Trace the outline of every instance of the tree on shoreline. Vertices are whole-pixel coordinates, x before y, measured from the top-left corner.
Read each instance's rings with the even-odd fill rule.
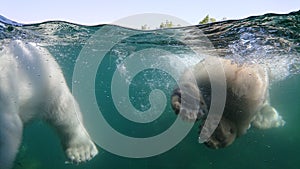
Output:
[[[161,22],[161,23],[158,28],[157,26],[156,29],[171,28],[175,27],[179,27],[182,25],[178,24],[173,24],[173,22],[168,20],[164,21],[166,22]],[[146,24],[145,24],[141,26],[141,29],[144,30],[150,30],[151,29],[150,26],[149,26]]]
[[[166,20],[166,21],[161,23],[159,28],[162,28],[160,29],[165,28],[169,28],[182,26],[179,24],[175,25],[171,22],[173,21],[170,21]]]
[[[151,28],[146,24],[145,24],[141,26],[141,29],[144,30],[150,30]]]
[[[161,29],[168,28],[178,27],[182,26],[180,24],[174,25],[172,21],[166,20],[165,22],[161,22],[161,24],[155,29]],[[209,23],[216,22],[216,19],[211,17],[208,15],[207,15],[198,23],[201,24],[205,24]],[[144,30],[148,30],[152,29],[146,24],[145,24],[141,26],[141,29]],[[224,17],[223,20],[224,20],[228,19]]]
[[[214,18],[209,17],[209,15],[207,15],[198,23],[201,24],[205,24],[209,23],[216,22],[216,19]]]

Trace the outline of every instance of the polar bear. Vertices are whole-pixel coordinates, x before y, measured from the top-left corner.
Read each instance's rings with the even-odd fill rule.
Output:
[[[255,64],[246,64],[240,65],[235,63],[230,60],[222,58],[214,58],[213,60],[221,63],[223,67],[224,72],[220,71],[220,74],[224,73],[226,81],[226,98],[224,110],[221,118],[214,115],[212,116],[212,120],[206,122],[208,112],[211,102],[211,86],[209,74],[204,65],[211,64],[206,60],[205,60],[197,64],[191,69],[186,71],[182,76],[180,80],[181,87],[174,89],[171,100],[172,107],[176,114],[179,114],[183,120],[191,121],[202,120],[200,127],[207,135],[208,139],[204,142],[208,147],[216,149],[226,147],[233,143],[236,138],[246,133],[247,129],[252,125],[257,128],[262,129],[283,126],[285,122],[275,109],[270,105],[268,92],[269,84],[268,73],[261,65]],[[185,106],[181,104],[184,100]],[[214,124],[217,129],[214,130]]]
[[[13,40],[0,50],[0,169],[7,169],[11,168],[22,138],[22,133],[24,125],[31,120],[38,118],[44,120],[54,127],[60,137],[61,143],[69,160],[76,162],[83,162],[92,159],[98,152],[98,151],[82,123],[82,118],[79,106],[68,88],[61,69],[55,60],[45,48],[39,47],[32,43],[26,43],[19,40]]]

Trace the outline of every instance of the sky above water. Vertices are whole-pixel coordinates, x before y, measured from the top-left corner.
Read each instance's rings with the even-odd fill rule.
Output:
[[[15,21],[22,23],[35,23],[52,20],[60,20],[87,25],[94,25],[106,23],[111,23],[128,16],[146,13],[165,14],[179,18],[191,24],[197,24],[208,14],[218,20],[222,20],[223,18],[232,19],[239,19],[255,15],[259,15],[267,13],[288,13],[292,11],[300,10],[300,0],[253,0],[249,1],[235,0],[150,0],[146,1],[140,0],[127,0],[123,1],[119,0],[86,0],[82,1],[64,0],[31,0],[25,1],[19,0],[1,1],[0,10],[0,15]],[[142,25],[148,23],[139,23]]]

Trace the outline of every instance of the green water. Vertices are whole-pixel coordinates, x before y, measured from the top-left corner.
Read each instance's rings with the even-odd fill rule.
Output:
[[[165,153],[154,157],[142,159],[134,159],[117,156],[110,153],[100,148],[100,153],[92,161],[78,165],[64,164],[65,158],[58,139],[53,131],[47,126],[42,123],[38,122],[28,126],[25,130],[23,142],[19,156],[17,159],[18,163],[15,168],[44,168],[42,169],[64,168],[68,169],[75,168],[198,168],[208,169],[215,168],[279,168],[285,168],[296,169],[300,166],[299,159],[300,147],[298,143],[300,139],[299,130],[300,90],[298,89],[300,76],[296,76],[286,81],[273,85],[271,91],[271,102],[283,116],[287,123],[283,128],[279,128],[264,130],[250,129],[247,134],[237,139],[233,145],[224,149],[218,150],[209,149],[203,145],[197,143],[197,137],[198,127],[196,124],[185,139],[180,142],[176,147]],[[164,112],[173,115],[170,108]],[[158,129],[163,126],[157,126]]]
[[[300,149],[299,123],[300,119],[300,91],[299,87],[300,83],[300,11],[284,15],[271,14],[232,21],[227,21],[211,24],[165,30],[147,31],[141,31],[107,25],[102,25],[90,27],[63,22],[48,22],[21,26],[4,23],[0,27],[0,40],[2,44],[11,39],[19,39],[30,42],[35,42],[47,48],[56,59],[62,68],[66,79],[70,87],[76,83],[72,80],[73,71],[79,53],[87,43],[90,37],[105,26],[109,27],[111,31],[104,35],[98,43],[103,43],[113,36],[125,35],[129,33],[135,34],[116,44],[105,56],[98,68],[95,80],[95,92],[98,105],[105,118],[112,127],[119,132],[129,136],[138,138],[154,136],[166,130],[174,121],[176,117],[171,108],[169,99],[176,82],[172,76],[164,71],[149,67],[136,75],[129,83],[129,96],[132,106],[138,110],[145,111],[151,107],[148,98],[151,91],[155,89],[161,90],[168,100],[162,115],[153,122],[143,124],[130,121],[119,114],[112,99],[111,84],[113,73],[118,70],[125,78],[129,76],[120,68],[124,59],[137,52],[153,48],[162,50],[171,53],[167,55],[170,61],[175,58],[179,58],[188,65],[200,59],[195,54],[203,37],[201,31],[211,42],[219,56],[234,60],[238,62],[253,62],[267,65],[274,77],[271,82],[270,93],[271,103],[283,117],[286,122],[284,127],[265,130],[249,129],[246,135],[239,138],[230,146],[224,149],[212,150],[198,143],[198,124],[194,125],[192,129],[182,141],[170,150],[159,155],[147,158],[129,158],[116,155],[99,146],[99,154],[91,161],[81,164],[65,164],[66,159],[57,136],[51,128],[42,122],[36,121],[25,127],[23,141],[13,169],[94,169],[98,168],[107,169],[132,169],[163,168],[212,169],[259,168],[298,169],[300,165],[299,157]],[[157,53],[153,53],[152,65],[158,63],[164,64],[164,58],[159,57]],[[207,54],[211,54],[211,48],[199,50]],[[172,65],[162,65],[167,66],[172,68]]]

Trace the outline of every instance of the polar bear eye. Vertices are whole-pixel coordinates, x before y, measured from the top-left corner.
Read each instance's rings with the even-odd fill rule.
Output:
[[[230,129],[230,133],[233,134],[234,134],[234,131],[231,127]]]

